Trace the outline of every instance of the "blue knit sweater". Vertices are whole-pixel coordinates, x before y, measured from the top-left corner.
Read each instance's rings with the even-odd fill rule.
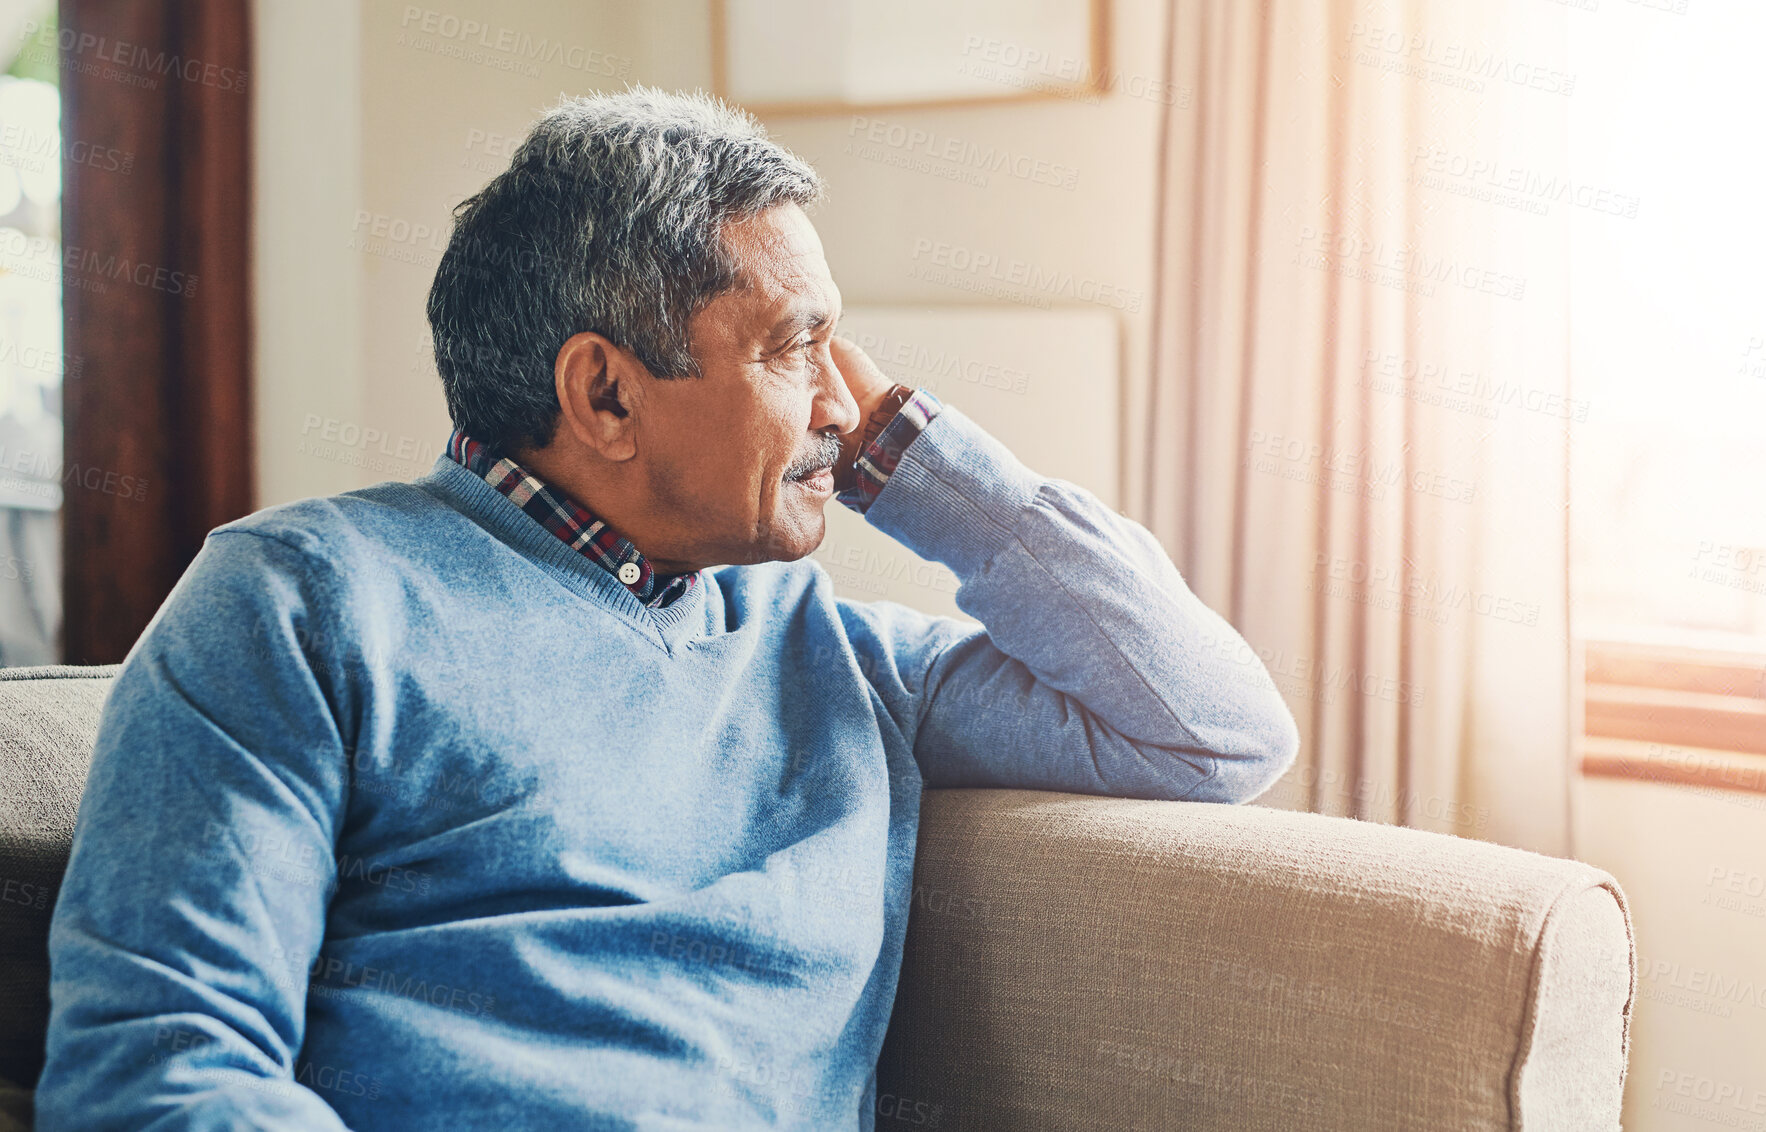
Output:
[[[1037,476],[957,408],[947,405],[906,453],[866,520],[959,577],[958,604],[982,625],[837,597],[814,559],[712,568],[685,599],[653,610],[471,473],[443,457],[426,478],[271,508],[216,530],[131,653],[110,694],[51,931],[52,1020],[37,1104],[39,1132],[298,1130],[872,1129],[875,1067],[898,981],[921,789],[942,786],[1027,787],[1167,799],[1245,801],[1272,783],[1298,745],[1293,719],[1249,646],[1191,593],[1153,536],[1071,483]]]

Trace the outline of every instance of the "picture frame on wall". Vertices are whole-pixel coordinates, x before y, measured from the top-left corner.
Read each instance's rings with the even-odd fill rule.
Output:
[[[714,92],[760,115],[791,115],[881,111],[901,108],[969,105],[1051,99],[1095,100],[1108,86],[1109,0],[711,0],[712,70]]]

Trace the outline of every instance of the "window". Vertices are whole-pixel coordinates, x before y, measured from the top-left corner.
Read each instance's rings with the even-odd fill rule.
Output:
[[[1749,59],[1766,33],[1766,6],[1699,5],[1697,19],[1644,5],[1613,5],[1582,14],[1573,33],[1574,63],[1590,96],[1574,100],[1570,134],[1579,206],[1571,209],[1575,282],[1571,329],[1574,388],[1590,404],[1586,421],[1576,425],[1575,524],[1578,613],[1592,639],[1628,639],[1677,632],[1683,639],[1766,653],[1766,271],[1766,213],[1758,205],[1766,177],[1766,151],[1758,143],[1766,108]]]
[[[1766,112],[1749,60],[1766,31],[1766,7],[1700,4],[1695,19],[1669,6],[1613,5],[1577,15],[1571,38],[1586,97],[1575,99],[1570,134],[1578,198],[1572,226],[1575,279],[1571,329],[1573,384],[1590,409],[1573,436],[1573,589],[1587,664],[1584,770],[1718,788],[1766,790],[1766,331],[1766,216],[1757,203],[1766,178],[1766,152],[1757,143]]]
[[[78,378],[78,365],[67,361],[62,342],[60,214],[62,148],[54,4],[47,4],[23,23],[5,74],[0,76],[0,665],[52,664],[58,659],[61,615],[59,525],[62,455],[62,381]]]

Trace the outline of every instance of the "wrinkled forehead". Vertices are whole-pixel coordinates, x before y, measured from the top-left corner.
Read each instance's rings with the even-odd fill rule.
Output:
[[[800,333],[837,322],[840,311],[840,297],[824,255],[818,234],[802,209],[789,203],[725,225],[722,235],[736,267],[736,284],[706,308],[720,319],[737,323],[725,329],[748,339],[786,341]]]
[[[793,294],[828,300],[835,288],[818,233],[803,210],[793,203],[768,209],[754,216],[725,224],[722,237],[737,266],[736,290],[746,292],[751,299],[766,302],[786,301]]]

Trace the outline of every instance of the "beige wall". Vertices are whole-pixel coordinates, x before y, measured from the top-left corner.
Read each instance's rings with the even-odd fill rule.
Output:
[[[259,0],[257,267],[259,501],[265,505],[425,472],[445,438],[448,420],[428,353],[424,297],[447,231],[450,207],[476,189],[506,160],[506,143],[560,94],[621,86],[627,78],[667,87],[705,86],[710,81],[705,0],[654,0],[646,4],[447,0],[445,9],[384,0]],[[1058,101],[863,116],[882,121],[880,143],[851,115],[773,119],[774,133],[821,168],[830,183],[817,222],[847,303],[855,307],[933,310],[981,302],[1001,311],[1036,311],[1015,296],[976,295],[927,274],[958,248],[1141,297],[1139,313],[1072,303],[1075,310],[1108,313],[1120,335],[1120,371],[1073,375],[1057,397],[1030,397],[1000,410],[1029,436],[1060,420],[1066,398],[1086,396],[1087,383],[1123,383],[1117,404],[1134,404],[1133,392],[1146,368],[1146,308],[1151,303],[1153,150],[1160,105],[1120,93],[1095,103]],[[1700,796],[1686,790],[1617,782],[1590,783],[1581,794],[1581,854],[1619,876],[1631,898],[1643,956],[1648,963],[1639,1008],[1626,1127],[1648,1130],[1704,1128],[1697,1093],[1726,1084],[1766,1090],[1766,899],[1748,894],[1766,868],[1766,797]],[[984,186],[886,163],[914,157],[889,141],[890,126],[960,148],[990,146],[1076,172],[1071,189],[991,172]],[[540,64],[531,74],[522,59],[424,31],[421,12],[510,29],[565,45],[576,62]],[[1152,0],[1116,0],[1112,51],[1128,88],[1157,75],[1161,5]],[[1095,450],[1073,454],[1080,465],[1117,464],[1133,457],[1131,444],[1098,441]],[[927,590],[923,603],[944,608],[945,594]],[[1121,435],[1131,442],[1137,421],[1121,422]]]
[[[1586,779],[1581,787],[1578,856],[1615,874],[1628,895],[1635,924],[1640,965],[1630,1073],[1626,1093],[1625,1127],[1636,1132],[1666,1132],[1716,1127],[1766,1129],[1766,1114],[1757,1107],[1766,1096],[1766,795],[1671,786],[1610,779]],[[1725,1088],[1738,1095],[1716,1101]]]
[[[348,490],[366,482],[351,465],[308,455],[326,420],[361,422],[363,325],[362,257],[346,245],[361,198],[362,115],[357,0],[308,0],[301,4],[259,0],[254,6],[254,270],[257,485],[259,505]]]

